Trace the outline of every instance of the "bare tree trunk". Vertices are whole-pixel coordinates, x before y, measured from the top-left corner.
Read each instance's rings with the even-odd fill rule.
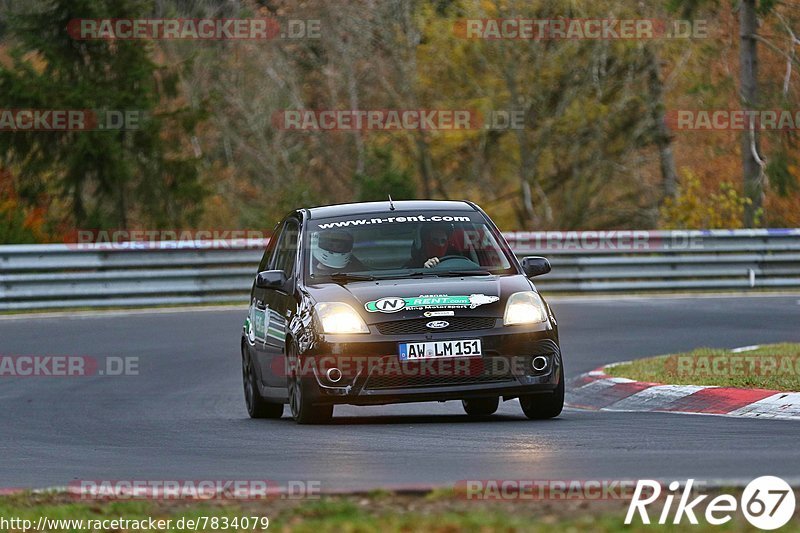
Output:
[[[650,64],[648,76],[648,84],[651,102],[651,114],[655,127],[655,141],[659,154],[662,179],[662,199],[677,196],[677,184],[678,180],[671,143],[671,135],[664,118],[663,85],[660,75],[659,59],[655,54],[648,50],[648,56]]]
[[[516,130],[517,141],[520,160],[518,168],[518,177],[520,184],[522,207],[522,213],[524,213],[524,219],[520,221],[522,229],[536,229],[539,225],[540,221],[534,206],[530,181],[528,178],[529,169],[533,169],[533,162],[531,152],[527,145],[524,131]]]
[[[354,110],[359,109],[359,101],[357,83],[354,70],[350,61],[347,62],[348,92],[350,108]],[[365,148],[363,138],[361,132],[355,132],[354,137],[356,152],[356,162],[355,173],[362,176],[365,172]]]
[[[520,224],[522,229],[534,229],[538,227],[540,221],[534,206],[530,182],[528,176],[534,166],[531,151],[528,146],[525,131],[516,128],[516,133],[519,160],[518,175],[521,197]],[[503,69],[503,73],[507,88],[512,102],[520,102],[516,79],[517,72],[516,65],[510,65]]]
[[[117,193],[118,197],[117,200],[118,218],[121,229],[128,229],[128,208],[126,198],[126,181],[120,180],[117,184]],[[123,142],[126,148],[131,149],[133,148],[132,138],[129,132],[122,132]]]
[[[415,132],[415,140],[417,145],[419,170],[423,187],[423,191],[424,199],[432,199],[433,192],[431,186],[433,179],[432,163],[428,144],[425,139],[423,132],[419,130]]]
[[[745,109],[754,109],[758,104],[758,95],[757,82],[758,76],[757,43],[756,39],[757,27],[756,0],[741,0],[739,17],[740,27],[740,98]],[[751,203],[745,207],[744,222],[745,227],[754,227],[756,216],[762,205],[762,194],[761,166],[758,157],[759,150],[758,129],[752,126],[742,132],[741,142],[743,181],[745,197],[750,199]]]

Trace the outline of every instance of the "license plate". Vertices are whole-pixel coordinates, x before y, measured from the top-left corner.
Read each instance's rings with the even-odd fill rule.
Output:
[[[470,357],[481,356],[481,341],[476,339],[474,340],[462,340],[406,343],[399,343],[399,357],[402,361],[408,360],[431,359],[455,357]]]

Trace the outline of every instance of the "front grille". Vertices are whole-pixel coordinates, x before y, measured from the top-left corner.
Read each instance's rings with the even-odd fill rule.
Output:
[[[380,323],[376,325],[379,333],[385,335],[403,335],[436,332],[447,332],[489,329],[493,328],[496,323],[496,318],[492,317],[436,317],[432,318],[415,319]],[[438,329],[429,328],[425,325],[431,321],[439,321],[440,319],[449,323],[449,327]]]
[[[404,363],[398,366],[394,365],[383,366],[373,369],[363,388],[369,390],[377,390],[456,385],[466,385],[510,382],[516,380],[511,374],[505,371],[501,372],[494,370],[487,360],[476,358],[468,361],[468,366],[459,366],[460,370],[454,370],[453,364],[423,365],[418,361]]]

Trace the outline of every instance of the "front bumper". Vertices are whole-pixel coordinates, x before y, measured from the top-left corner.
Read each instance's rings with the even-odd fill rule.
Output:
[[[307,389],[317,403],[365,405],[429,401],[441,401],[494,396],[500,396],[509,399],[523,395],[552,392],[559,384],[562,363],[557,334],[553,329],[539,329],[535,327],[494,328],[490,330],[397,336],[321,336],[312,348],[301,354],[302,365],[313,371],[306,374]],[[398,357],[398,342],[416,342],[461,339],[481,339],[482,357],[434,359],[403,362]],[[544,357],[547,363],[544,369],[534,370],[533,359],[539,356]],[[331,380],[328,372],[332,367],[337,369],[333,376],[336,380]]]

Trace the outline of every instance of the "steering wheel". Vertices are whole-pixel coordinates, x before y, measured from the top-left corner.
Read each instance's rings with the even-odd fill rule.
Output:
[[[460,255],[445,255],[439,259],[439,263],[433,268],[437,269],[441,269],[447,262],[449,266],[445,268],[457,268],[467,269],[480,268],[480,265],[465,257]],[[453,263],[462,263],[457,266]]]
[[[439,264],[449,260],[460,260],[458,259],[469,260],[463,256],[459,255],[452,254],[450,255],[446,255],[439,258]]]

